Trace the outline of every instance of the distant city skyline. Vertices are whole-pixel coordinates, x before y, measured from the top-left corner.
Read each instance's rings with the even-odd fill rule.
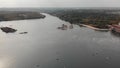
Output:
[[[120,0],[0,0],[0,8],[9,7],[120,7]]]

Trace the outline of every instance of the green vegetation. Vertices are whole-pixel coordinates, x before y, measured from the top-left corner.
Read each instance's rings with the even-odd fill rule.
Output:
[[[23,11],[25,12],[21,11],[0,11],[0,21],[5,21],[18,20],[31,19],[35,19],[44,18],[46,17],[38,12],[27,12]]]
[[[101,10],[103,9],[99,10],[89,10],[85,9],[87,10],[83,9],[62,9],[60,10],[59,10],[48,12],[50,14],[58,17],[63,20],[70,22],[72,24],[84,24],[93,26],[99,28],[108,28],[108,25],[117,24],[119,23],[120,19],[120,15],[114,12],[118,12],[119,11],[107,10]]]

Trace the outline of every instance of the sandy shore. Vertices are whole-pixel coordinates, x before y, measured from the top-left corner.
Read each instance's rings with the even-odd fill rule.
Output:
[[[91,26],[90,25],[80,24],[81,25],[88,28],[98,31],[109,31],[109,29],[102,29]]]

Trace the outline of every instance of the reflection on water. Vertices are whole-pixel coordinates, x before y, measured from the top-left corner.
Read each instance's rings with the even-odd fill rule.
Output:
[[[0,22],[1,26],[8,26],[18,30],[16,33],[10,34],[2,33],[4,32],[0,31],[0,56],[3,56],[1,57],[0,58],[0,68],[120,68],[120,64],[119,66],[120,60],[120,39],[115,37],[109,32],[103,32],[95,31],[91,29],[83,27],[82,28],[76,25],[73,25],[74,29],[62,30],[57,29],[57,27],[61,26],[62,24],[69,25],[67,26],[72,25],[67,22],[60,20],[60,19],[47,14],[45,14],[47,18],[43,19],[14,21]],[[22,32],[29,32],[26,34],[18,34]]]

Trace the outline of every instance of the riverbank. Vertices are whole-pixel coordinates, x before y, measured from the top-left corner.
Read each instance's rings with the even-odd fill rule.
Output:
[[[109,31],[109,29],[102,29],[94,27],[94,26],[82,24],[79,24],[79,26],[87,27],[88,28],[98,31]]]
[[[62,10],[58,10],[49,12],[48,13],[61,19],[62,20],[66,21],[72,24],[83,24],[92,25],[93,26],[92,29],[94,29],[99,30],[97,29],[96,28],[102,29],[106,29],[104,30],[109,29],[108,25],[117,24],[120,22],[120,14],[114,14],[109,12],[112,12],[112,9],[111,11],[109,10],[101,10],[103,9],[99,10],[92,10],[78,9],[60,9]],[[95,28],[93,28],[94,26]],[[117,10],[116,11],[117,13]]]

